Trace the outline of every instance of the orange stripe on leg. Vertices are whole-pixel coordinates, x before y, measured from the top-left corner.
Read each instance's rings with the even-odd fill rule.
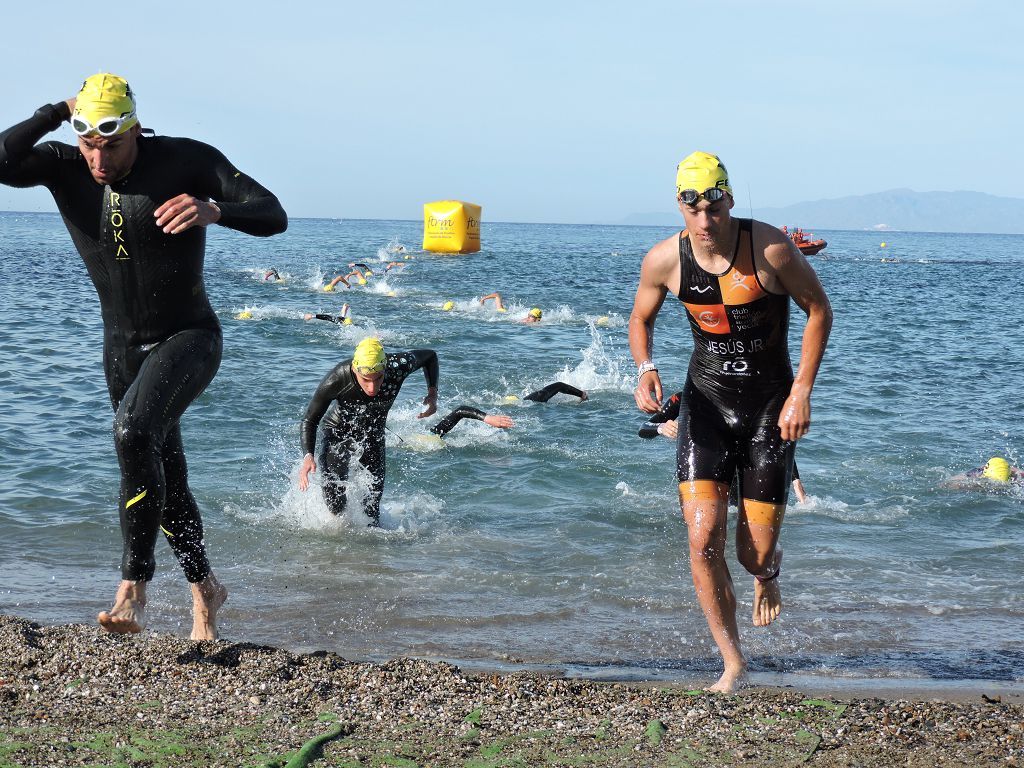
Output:
[[[728,485],[712,480],[692,480],[679,482],[679,494],[681,502],[704,501],[726,501],[728,497]]]
[[[747,499],[743,499],[743,508],[748,523],[776,527],[780,526],[783,520],[786,505]]]

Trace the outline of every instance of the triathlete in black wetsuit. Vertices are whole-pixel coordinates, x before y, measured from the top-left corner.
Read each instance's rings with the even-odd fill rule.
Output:
[[[760,626],[773,622],[782,608],[777,578],[782,555],[778,542],[792,462],[793,442],[808,432],[810,421],[810,394],[827,343],[832,317],[828,299],[811,266],[782,232],[762,222],[733,220],[729,212],[734,203],[726,169],[717,156],[696,151],[677,166],[677,201],[688,228],[654,246],[644,259],[630,323],[630,348],[639,369],[635,399],[641,410],[654,414],[661,406],[662,388],[652,356],[654,322],[668,292],[676,294],[686,307],[694,341],[680,419],[677,463],[680,499],[688,530],[692,572],[698,598],[725,664],[725,672],[711,690],[733,691],[746,672],[735,616],[735,596],[725,559],[729,479],[739,470],[742,496],[737,529],[737,557],[755,579],[753,624]],[[807,314],[798,373],[794,380],[787,349],[788,303],[791,296]]]
[[[114,632],[136,632],[144,627],[145,583],[152,579],[155,567],[154,547],[161,529],[192,585],[195,602],[194,640],[216,637],[215,612],[227,593],[214,577],[205,554],[200,513],[187,484],[187,472],[178,419],[214,377],[220,363],[222,342],[220,325],[206,295],[203,278],[206,225],[214,223],[261,237],[285,231],[288,218],[274,195],[235,167],[215,148],[186,138],[142,137],[132,93],[123,79],[105,73],[88,78],[76,99],[41,107],[33,116],[0,134],[0,182],[15,187],[45,186],[50,190],[97,291],[104,325],[104,371],[115,416],[114,435],[122,476],[119,506],[123,539],[122,582],[113,610],[100,614],[101,625]],[[79,146],[37,141],[70,118],[79,139]]]
[[[307,490],[309,472],[317,470],[314,454],[318,426],[326,414],[320,462],[323,469],[323,491],[328,506],[335,515],[343,514],[346,507],[345,483],[348,479],[351,458],[355,457],[371,474],[371,487],[364,511],[377,525],[385,475],[385,450],[384,429],[387,416],[406,377],[417,369],[424,368],[428,393],[423,402],[429,407],[418,418],[424,418],[435,413],[439,369],[437,355],[433,350],[423,349],[385,355],[378,339],[368,338],[359,343],[353,357],[340,363],[322,379],[308,406],[300,428],[300,437],[304,458],[299,480],[300,489]]]

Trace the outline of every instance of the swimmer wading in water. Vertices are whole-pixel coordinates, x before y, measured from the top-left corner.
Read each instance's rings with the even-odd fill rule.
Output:
[[[320,465],[323,471],[323,492],[329,509],[336,515],[344,514],[346,507],[345,484],[349,477],[351,460],[355,458],[371,475],[370,491],[364,510],[376,526],[379,522],[379,511],[385,476],[385,446],[384,429],[387,416],[407,376],[415,370],[423,368],[428,392],[422,403],[428,407],[417,418],[425,418],[435,413],[439,367],[436,352],[428,349],[386,354],[379,340],[369,336],[358,344],[352,358],[342,361],[323,378],[312,397],[300,426],[300,441],[304,457],[299,476],[299,487],[304,492],[309,486],[309,474],[318,468],[314,455],[318,425],[324,420]]]
[[[829,301],[815,273],[790,239],[774,227],[752,219],[732,219],[733,195],[725,167],[717,156],[695,151],[677,166],[677,201],[687,228],[652,247],[644,259],[629,325],[630,350],[639,369],[635,400],[642,412],[656,413],[661,405],[662,387],[653,355],[653,324],[669,291],[677,296],[690,324],[693,346],[678,424],[677,469],[680,502],[688,531],[691,570],[698,599],[725,665],[724,673],[710,690],[729,692],[742,684],[747,665],[740,648],[735,595],[726,561],[728,483],[739,472],[740,488],[736,549],[739,562],[755,577],[753,623],[761,627],[777,619],[782,605],[779,585],[782,551],[778,541],[790,483],[796,442],[810,427],[810,396],[831,328],[832,314]],[[787,344],[790,297],[807,313],[798,371],[794,379]]]
[[[203,279],[206,227],[216,223],[251,235],[268,236],[285,231],[288,217],[273,194],[231,164],[218,149],[191,139],[143,136],[133,92],[124,79],[106,72],[87,78],[76,97],[41,107],[32,117],[0,133],[0,183],[15,187],[47,186],[51,193],[98,294],[104,329],[103,365],[114,418],[114,439],[121,471],[119,510],[122,536],[122,579],[113,607],[97,616],[104,629],[114,632],[140,632],[145,626],[146,584],[154,577],[156,540],[162,530],[193,589],[193,640],[216,639],[216,612],[228,595],[211,570],[204,547],[202,521],[189,485],[178,419],[214,377],[222,357],[221,327],[208,299]],[[77,145],[38,141],[68,120],[78,139]]]

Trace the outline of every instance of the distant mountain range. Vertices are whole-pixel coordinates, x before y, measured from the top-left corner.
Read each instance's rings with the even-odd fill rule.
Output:
[[[1024,234],[1024,199],[1004,197],[969,191],[943,192],[918,192],[908,189],[895,189],[872,194],[804,202],[783,207],[754,209],[754,218],[780,226],[784,224],[810,229],[923,231],[973,233]],[[682,218],[676,211],[663,213],[633,214],[619,223],[639,225],[682,225]],[[738,199],[734,215],[749,216],[748,208]]]

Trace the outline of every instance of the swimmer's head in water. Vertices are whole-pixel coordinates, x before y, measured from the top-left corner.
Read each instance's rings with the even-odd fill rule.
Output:
[[[245,310],[240,312],[236,315],[236,319],[243,320],[247,320],[252,319],[253,315],[252,315],[251,311]]]
[[[982,472],[983,476],[996,482],[1005,483],[1009,481],[1011,474],[1010,467],[1007,461],[1000,457],[992,457],[985,465]]]
[[[358,344],[353,355],[352,364],[354,370],[361,375],[368,376],[384,371],[385,354],[380,341],[374,337],[367,337]]]
[[[678,164],[676,182],[677,196],[681,196],[687,190],[692,190],[701,195],[708,189],[719,189],[732,195],[732,191],[725,166],[717,156],[701,151],[696,151],[685,158]],[[695,204],[699,201],[696,199],[691,202],[683,200],[689,204]]]
[[[444,303],[442,307],[442,311],[450,311],[455,307],[454,302],[449,300]]]
[[[71,116],[71,124],[75,133],[80,136],[99,136],[108,137],[125,133],[138,123],[135,97],[128,83],[121,77],[108,73],[100,73],[86,79],[77,95],[75,108]]]
[[[542,311],[539,307],[531,308],[527,316],[536,320],[542,320]]]
[[[324,292],[330,292],[334,291],[334,286],[330,284],[328,284],[323,287]]]

